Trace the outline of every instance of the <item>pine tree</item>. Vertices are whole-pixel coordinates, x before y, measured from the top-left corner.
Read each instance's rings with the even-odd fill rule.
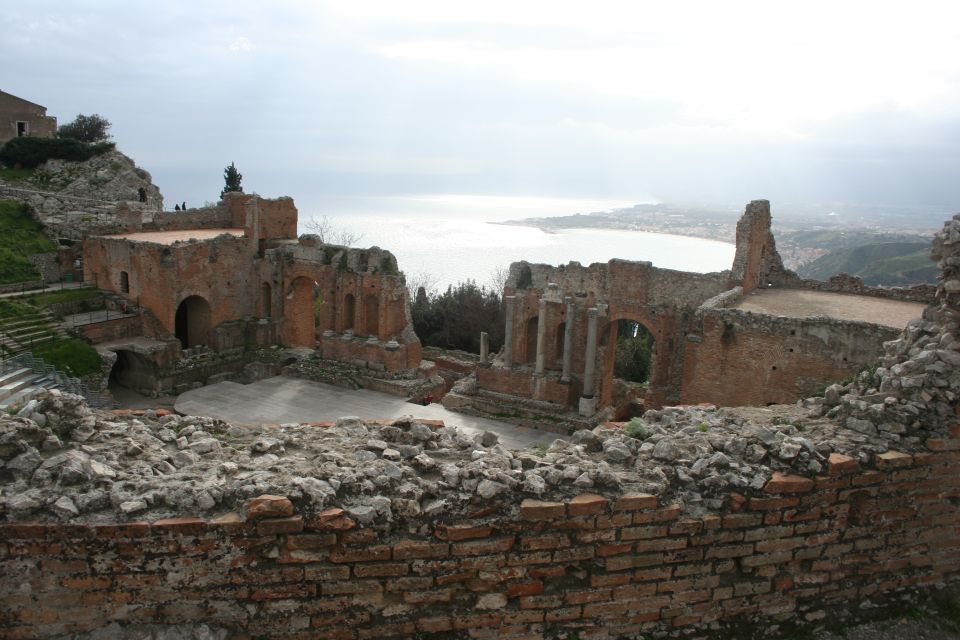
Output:
[[[231,164],[225,168],[224,173],[225,186],[221,193],[221,199],[227,192],[238,192],[242,193],[243,189],[241,185],[242,176],[236,168],[232,161]]]

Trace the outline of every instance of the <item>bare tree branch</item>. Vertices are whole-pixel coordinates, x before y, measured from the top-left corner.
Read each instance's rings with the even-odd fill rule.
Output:
[[[317,235],[324,244],[344,246],[355,246],[362,240],[363,236],[361,233],[354,232],[347,229],[337,227],[328,216],[324,215],[319,217],[315,216],[308,222],[305,223],[305,228],[311,233]]]

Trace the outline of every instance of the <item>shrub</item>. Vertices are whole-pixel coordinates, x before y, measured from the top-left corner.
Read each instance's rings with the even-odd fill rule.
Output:
[[[418,295],[411,307],[414,330],[424,345],[450,349],[456,349],[479,354],[480,331],[488,331],[490,352],[495,353],[503,345],[503,317],[499,293],[477,285],[472,279],[450,287],[442,294]]]
[[[646,440],[650,434],[647,425],[639,418],[634,417],[628,422],[624,429],[625,434],[630,437],[640,440]]]
[[[59,159],[71,161],[84,161],[112,150],[116,147],[113,143],[105,142],[90,144],[68,138],[48,138],[18,137],[10,140],[0,148],[0,162],[9,167],[34,168],[50,159]]]

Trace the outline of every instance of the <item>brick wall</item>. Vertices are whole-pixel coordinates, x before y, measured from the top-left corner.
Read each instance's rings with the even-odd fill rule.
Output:
[[[841,380],[850,377],[869,364],[875,363],[882,354],[882,342],[897,338],[902,331],[886,327],[859,322],[760,315],[733,309],[705,309],[700,310],[703,314],[702,329],[697,336],[687,336],[683,361],[682,404],[706,402],[724,406],[763,405],[774,403],[791,403],[800,398],[812,395],[824,386],[824,381]]]
[[[929,439],[929,451],[913,454],[890,452],[876,456],[870,468],[860,468],[854,459],[833,453],[826,475],[812,478],[776,475],[754,496],[731,495],[727,511],[687,518],[679,506],[640,493],[612,498],[583,494],[564,503],[478,504],[478,521],[420,523],[419,535],[359,528],[339,508],[300,516],[286,497],[263,498],[248,503],[245,516],[230,514],[209,521],[195,518],[99,525],[0,524],[0,638],[40,638],[95,629],[109,622],[169,624],[205,622],[234,629],[236,637],[333,638],[443,637],[542,638],[578,633],[581,638],[632,637],[663,631],[678,634],[718,623],[728,630],[748,622],[760,635],[772,621],[813,623],[842,614],[856,614],[862,601],[883,602],[884,596],[956,581],[960,572],[960,475],[960,439]],[[740,626],[735,637],[750,637]]]
[[[143,335],[143,329],[140,315],[131,315],[110,320],[77,326],[77,330],[88,340],[94,344],[115,340],[134,337]]]

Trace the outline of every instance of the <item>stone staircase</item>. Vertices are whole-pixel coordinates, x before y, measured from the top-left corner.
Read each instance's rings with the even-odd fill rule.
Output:
[[[30,350],[38,345],[67,337],[65,330],[48,310],[39,310],[35,314],[5,318],[0,318],[0,355],[11,356]]]
[[[113,408],[115,404],[110,396],[91,389],[79,379],[68,376],[28,352],[0,361],[0,411],[7,411],[21,407],[35,395],[43,391],[55,388],[85,397],[89,406],[100,408]]]

